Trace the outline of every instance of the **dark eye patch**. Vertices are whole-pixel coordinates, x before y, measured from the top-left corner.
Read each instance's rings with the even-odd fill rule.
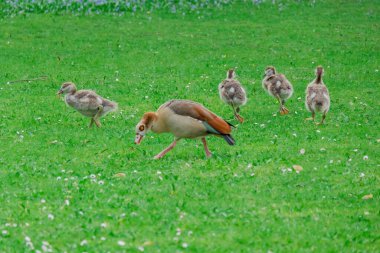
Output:
[[[140,131],[143,131],[145,129],[144,125],[141,125],[139,128]]]

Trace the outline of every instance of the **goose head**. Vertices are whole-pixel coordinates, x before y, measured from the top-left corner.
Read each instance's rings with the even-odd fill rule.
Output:
[[[136,133],[135,140],[135,144],[140,144],[142,140],[145,136],[151,129],[155,120],[157,119],[157,117],[156,113],[152,112],[148,112],[146,113],[145,113],[139,123],[137,124],[135,129]]]

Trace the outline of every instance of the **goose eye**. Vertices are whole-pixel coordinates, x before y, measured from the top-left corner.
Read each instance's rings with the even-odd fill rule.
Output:
[[[140,131],[144,131],[144,129],[145,129],[143,125],[142,124],[139,128]]]

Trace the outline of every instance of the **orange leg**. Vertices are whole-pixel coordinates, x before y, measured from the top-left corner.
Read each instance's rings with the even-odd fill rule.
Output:
[[[212,154],[208,148],[205,137],[203,137],[202,139],[201,137],[202,143],[203,143],[206,155],[206,157],[211,157],[212,155]]]
[[[239,106],[236,110],[234,106],[232,106],[233,108],[235,118],[241,123],[245,122],[244,121],[244,118],[240,116],[238,112],[240,111],[239,108]]]
[[[94,122],[94,119],[92,117],[89,125],[89,128],[91,128]]]
[[[318,123],[318,125],[322,125],[323,124],[326,117],[327,112],[326,110],[323,114],[322,119],[320,123]]]
[[[289,110],[284,106],[285,102],[286,101],[282,100],[281,99],[278,95],[277,97],[278,101],[280,104],[280,108],[279,110],[281,115],[285,115],[289,113]]]
[[[314,123],[315,119],[315,113],[316,112],[312,111],[312,117],[311,118],[307,118],[304,120],[312,120]]]
[[[177,139],[175,140],[174,140],[172,144],[158,154],[153,158],[155,159],[159,159],[163,157],[167,153],[175,147],[177,143]]]

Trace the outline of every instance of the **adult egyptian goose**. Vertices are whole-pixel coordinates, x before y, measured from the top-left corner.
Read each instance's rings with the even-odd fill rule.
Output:
[[[143,138],[149,130],[151,130],[156,133],[160,133],[169,132],[173,134],[175,138],[174,142],[168,147],[154,157],[156,159],[162,158],[166,153],[173,149],[178,141],[183,138],[201,138],[207,158],[212,155],[207,146],[205,136],[212,135],[223,137],[229,145],[234,145],[235,141],[231,135],[231,125],[227,122],[200,104],[189,100],[172,100],[162,104],[156,112],[149,112],[145,113],[140,121],[136,126],[136,132],[135,143],[140,144]]]
[[[292,85],[283,74],[277,73],[276,74],[276,69],[272,66],[270,66],[266,68],[263,81],[262,80],[262,85],[265,90],[272,96],[276,98],[279,102],[280,106],[279,110],[281,115],[289,114],[289,110],[285,107],[285,103],[287,99],[288,99],[292,96],[293,92],[293,87]]]
[[[64,82],[61,87],[57,93],[58,95],[65,94],[65,100],[66,104],[74,108],[83,115],[91,118],[89,127],[92,127],[93,123],[95,123],[97,127],[100,127],[101,125],[99,121],[100,117],[101,117],[112,111],[117,110],[118,106],[115,102],[105,99],[100,96],[93,91],[89,90],[81,90],[77,91],[75,84],[71,82]]]
[[[233,109],[235,118],[240,122],[242,123],[245,119],[239,115],[240,110],[240,106],[242,106],[246,104],[247,100],[246,92],[238,80],[235,79],[235,71],[234,69],[230,69],[227,73],[227,78],[220,83],[218,87],[220,97],[226,104],[230,105]]]
[[[315,112],[322,112],[323,114],[321,122],[318,124],[323,124],[326,117],[327,112],[329,111],[330,105],[330,98],[328,90],[323,81],[322,77],[324,70],[322,66],[318,66],[316,69],[316,78],[307,86],[305,103],[306,107],[312,114],[312,118],[307,118],[310,119],[315,120]]]

